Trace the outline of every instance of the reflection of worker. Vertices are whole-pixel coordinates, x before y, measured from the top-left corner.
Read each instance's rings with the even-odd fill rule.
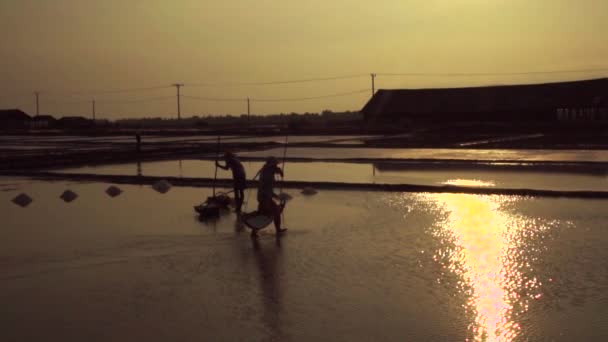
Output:
[[[260,178],[257,196],[258,204],[259,204],[258,211],[260,214],[273,217],[276,233],[282,233],[288,229],[281,228],[281,214],[285,204],[282,200],[280,205],[273,199],[281,199],[274,192],[275,174],[280,174],[283,178],[283,171],[278,166],[278,160],[274,157],[269,157],[260,171]],[[255,235],[255,230],[253,230],[251,234]]]
[[[237,213],[240,213],[244,198],[244,191],[246,187],[246,174],[243,166],[236,156],[236,155],[230,152],[226,152],[224,155],[226,166],[221,165],[216,160],[216,165],[220,168],[226,170],[230,169],[233,175],[234,189],[236,208]]]
[[[283,330],[283,300],[285,289],[285,282],[282,276],[285,272],[284,263],[282,256],[281,239],[275,239],[276,247],[265,244],[262,249],[259,239],[252,239],[253,247],[253,257],[256,262],[258,270],[259,289],[263,295],[261,318],[266,330],[269,334],[267,340],[272,341],[283,341],[288,339]]]

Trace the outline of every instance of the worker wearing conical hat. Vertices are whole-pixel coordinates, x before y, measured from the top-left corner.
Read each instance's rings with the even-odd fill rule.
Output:
[[[259,173],[260,174],[260,178],[257,196],[258,204],[258,212],[261,214],[273,217],[275,228],[277,234],[281,233],[287,230],[287,229],[281,227],[281,214],[285,203],[278,204],[274,199],[280,199],[278,195],[274,193],[275,177],[276,173],[283,177],[283,171],[278,165],[278,160],[274,157],[269,157]],[[252,230],[252,235],[256,234],[256,230]]]
[[[241,208],[244,200],[244,191],[246,187],[246,175],[244,167],[235,154],[227,151],[224,155],[225,165],[220,165],[218,161],[216,161],[216,165],[220,168],[226,170],[230,169],[232,171],[236,210],[237,214],[241,212]]]

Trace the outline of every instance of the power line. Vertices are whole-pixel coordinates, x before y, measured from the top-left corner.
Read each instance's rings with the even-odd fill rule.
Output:
[[[406,76],[429,77],[462,77],[485,76],[524,75],[547,74],[585,73],[596,72],[607,72],[608,68],[589,68],[585,69],[540,70],[534,71],[512,72],[451,72],[443,73],[421,72],[383,73],[373,73],[374,76]],[[368,77],[371,74],[352,74],[347,75],[298,79],[254,82],[224,82],[202,83],[188,83],[184,86],[197,87],[219,87],[242,86],[254,86],[281,85],[303,83],[322,82],[335,80],[352,79]],[[92,95],[113,94],[151,91],[171,88],[175,86],[170,84],[145,87],[122,88],[112,89],[98,89],[79,91],[43,91],[47,94],[76,95]],[[25,93],[11,96],[11,97],[26,96]]]
[[[23,98],[30,98],[32,93],[30,92],[25,91],[21,92],[8,92],[2,91],[2,93],[0,95],[0,99],[4,100],[8,99]]]
[[[45,98],[45,101],[48,103],[55,105],[75,105],[86,104],[90,102],[90,101],[83,100],[81,101],[58,101],[51,98]]]
[[[40,94],[63,95],[77,95],[95,95],[112,94],[116,94],[134,92],[142,92],[155,90],[166,89],[172,88],[171,84],[166,86],[156,86],[150,87],[130,88],[119,89],[105,90],[98,90],[76,91],[40,91],[39,90]],[[27,97],[32,96],[30,92],[22,91],[24,92],[16,92],[10,95],[3,92],[2,98],[8,98]]]
[[[308,97],[290,98],[277,98],[273,99],[271,98],[267,99],[257,98],[219,98],[201,97],[185,95],[182,95],[182,97],[192,99],[203,101],[218,102],[291,102],[311,100],[318,99],[338,97],[351,95],[363,93],[369,91],[369,89],[363,89],[349,92],[324,95]]]
[[[181,97],[186,98],[203,101],[216,102],[242,102],[247,100],[243,98],[221,98],[201,97],[196,96],[184,95],[182,93]]]
[[[317,78],[300,79],[288,80],[274,81],[252,82],[230,82],[208,83],[189,83],[185,85],[192,87],[214,87],[219,86],[223,87],[236,86],[255,86],[276,85],[280,85],[302,83],[319,82],[337,80],[358,78],[367,77],[367,74],[356,74],[352,75],[337,76]]]
[[[173,98],[172,96],[161,96],[141,99],[113,100],[99,100],[98,95],[143,92],[177,87],[177,108],[178,118],[181,114],[180,97],[202,101],[225,102],[247,102],[249,106],[251,101],[258,102],[291,102],[304,101],[352,95],[365,92],[370,90],[358,90],[349,92],[307,97],[289,98],[223,98],[190,96],[181,94],[180,89],[184,84],[176,83],[177,84],[158,85],[146,87],[141,87],[110,89],[99,89],[95,90],[66,92],[58,91],[42,92],[38,91],[34,92],[36,113],[40,114],[40,102],[44,93],[44,102],[56,105],[81,105],[90,102],[90,98],[73,101],[54,101],[53,97],[76,95],[91,95],[97,99],[97,103],[102,105],[129,104],[167,100]],[[200,83],[185,84],[188,86],[198,87],[256,86],[281,85],[330,81],[337,80],[362,78],[371,76],[371,84],[372,96],[375,91],[375,83],[377,76],[386,77],[467,77],[500,76],[535,75],[566,74],[607,72],[608,68],[587,68],[583,69],[541,70],[517,72],[459,72],[437,73],[421,72],[387,73],[356,74],[336,76],[285,80],[258,82],[232,82]],[[11,97],[11,102],[19,98],[33,94],[16,94],[10,95],[3,93],[4,99]]]
[[[171,85],[160,85],[156,86],[145,87],[127,88],[117,89],[99,90],[71,91],[48,91],[47,93],[67,95],[90,95],[113,94],[134,92],[141,92],[171,88]]]
[[[360,89],[362,90],[350,91],[352,92],[339,93],[309,97],[292,98],[272,99],[251,99],[252,101],[261,102],[289,102],[304,101],[317,99],[330,98],[339,97],[369,92],[369,89]]]
[[[162,100],[173,99],[173,96],[162,96],[164,97],[143,98],[139,99],[127,100],[115,100],[111,101],[103,100],[96,100],[96,104],[123,104],[138,103],[158,101]],[[90,104],[92,100],[70,101],[58,101],[51,99],[45,100],[51,104],[58,105],[71,105]]]
[[[97,103],[104,104],[126,104],[135,103],[150,102],[166,100],[176,98],[173,96],[164,96],[162,97],[158,97],[148,98],[129,100],[108,101],[101,101],[97,100]]]

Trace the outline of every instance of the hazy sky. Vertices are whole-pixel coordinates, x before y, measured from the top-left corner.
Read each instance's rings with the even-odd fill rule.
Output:
[[[112,118],[175,115],[175,88],[123,93],[100,93],[105,90],[165,86],[178,82],[186,84],[277,81],[375,73],[425,73],[518,72],[544,70],[607,68],[607,71],[562,74],[476,77],[415,77],[377,76],[376,88],[430,87],[520,83],[578,79],[608,76],[608,1],[603,0],[213,0],[0,0],[0,108],[18,107],[35,114],[33,91],[41,91],[41,113],[90,115],[90,99],[96,97],[98,116]],[[274,99],[310,97],[370,89],[370,76],[322,82],[261,86],[235,86],[183,87],[183,94],[196,97]],[[252,113],[294,112],[360,109],[369,98],[371,91],[342,97],[290,102],[252,102]],[[214,102],[184,98],[182,104],[183,115],[218,113],[246,113],[246,101]],[[155,99],[151,102],[121,102]]]

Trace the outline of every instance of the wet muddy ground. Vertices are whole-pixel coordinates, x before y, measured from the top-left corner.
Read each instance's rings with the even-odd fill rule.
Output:
[[[192,208],[211,194],[211,188],[189,187],[188,179],[214,177],[215,136],[147,137],[142,155],[134,154],[131,136],[97,137],[0,137],[0,158],[14,171],[23,166],[63,173],[64,180],[44,181],[0,176],[0,304],[0,341],[35,341],[45,339],[68,341],[148,340],[153,341],[299,341],[322,340],[347,341],[433,341],[604,340],[608,338],[608,239],[606,199],[579,199],[559,191],[607,192],[608,151],[600,150],[406,149],[360,147],[378,138],[367,136],[291,136],[287,156],[286,181],[293,183],[284,190],[294,196],[284,215],[289,232],[278,240],[270,226],[253,241],[234,213],[226,212],[218,220],[200,221]],[[284,136],[254,137],[226,136],[223,142],[243,147],[241,154],[250,180],[268,155],[283,157],[283,150]],[[442,190],[435,193],[357,190],[356,184],[371,186],[378,184],[434,186],[457,186],[463,194]],[[557,198],[505,195],[466,194],[468,188],[552,190]],[[106,194],[108,178],[81,182],[72,173],[125,176],[118,185],[124,192],[113,199]],[[151,189],[147,176],[185,181],[164,195]],[[297,183],[334,182],[314,196],[301,195]],[[10,201],[23,191],[34,199],[25,209]],[[68,188],[79,196],[69,204],[59,196]],[[255,208],[255,191],[247,192],[247,211]],[[230,172],[220,172],[220,178],[230,178]],[[350,187],[334,187],[345,182]]]
[[[120,161],[151,160],[164,160],[179,157],[212,157],[218,152],[217,136],[201,135],[171,136],[143,136],[141,145],[137,148],[135,136],[118,135],[112,136],[74,136],[60,135],[56,136],[38,135],[0,135],[0,170],[38,169],[57,166],[82,165],[89,163],[103,164]],[[221,137],[221,148],[238,151],[245,150],[258,150],[280,145],[287,143],[291,146],[342,146],[359,147],[363,145],[365,141],[376,137],[361,135],[347,135],[293,136],[288,140],[283,135],[251,136],[235,136],[230,135]]]
[[[487,161],[517,161],[521,162],[530,161],[608,162],[608,150],[561,150],[539,149],[520,149],[516,150],[498,149],[457,149],[435,148],[353,148],[333,147],[323,148],[296,147],[288,149],[288,156],[292,158],[315,159],[377,159],[381,160],[392,159],[474,160]],[[271,156],[282,157],[284,153],[284,148],[274,148],[266,150],[246,152],[240,153],[244,157],[260,157]]]
[[[513,340],[596,341],[608,339],[608,242],[606,200],[546,199],[530,197],[348,191],[323,191],[313,197],[305,197],[295,190],[284,216],[290,231],[277,241],[270,226],[254,241],[230,212],[213,222],[199,222],[191,207],[209,195],[210,189],[175,187],[163,196],[147,186],[119,185],[125,191],[114,199],[103,193],[110,183],[42,182],[11,178],[0,178],[0,211],[4,220],[0,232],[0,316],[2,341],[52,340],[73,341],[114,341],[118,340],[177,341],[299,341],[322,340],[345,341],[415,341]],[[35,200],[27,209],[18,207],[9,201],[20,192],[28,192]],[[80,195],[73,203],[64,203],[58,196],[68,188]],[[253,205],[255,193],[251,195],[249,209]]]
[[[433,185],[450,185],[480,187],[491,187],[519,189],[608,191],[608,166],[567,168],[562,165],[551,165],[535,168],[531,165],[512,165],[508,167],[496,165],[483,165],[459,164],[448,167],[444,164],[432,163],[377,163],[363,162],[359,163],[337,162],[288,162],[285,166],[286,170],[285,181],[362,183]],[[215,169],[214,162],[206,160],[173,160],[169,161],[146,162],[71,168],[54,170],[61,173],[112,175],[201,178],[213,178]],[[264,164],[260,161],[243,161],[249,179],[253,178]],[[231,179],[231,172],[219,170],[218,177],[222,179]]]

